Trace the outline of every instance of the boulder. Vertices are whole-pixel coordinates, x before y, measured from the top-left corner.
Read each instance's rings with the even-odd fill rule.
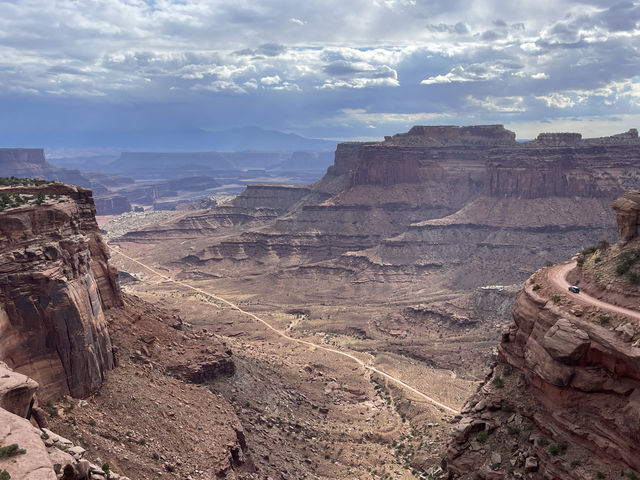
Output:
[[[38,383],[25,375],[15,372],[7,366],[5,362],[0,362],[0,407],[8,411],[21,417],[26,417],[34,394],[38,388]]]
[[[543,346],[550,356],[559,362],[567,364],[571,364],[575,363],[582,358],[588,349],[590,344],[589,335],[584,331],[575,327],[568,319],[561,318],[548,330],[543,339]]]

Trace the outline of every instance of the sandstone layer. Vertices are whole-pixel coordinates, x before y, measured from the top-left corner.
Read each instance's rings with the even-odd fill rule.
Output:
[[[580,297],[592,292],[592,284],[578,294],[559,290],[555,280],[557,267],[549,267],[537,272],[528,280],[513,307],[513,322],[503,328],[497,365],[480,390],[464,407],[445,461],[450,478],[512,478],[560,478],[565,479],[608,478],[619,475],[635,479],[640,468],[636,445],[640,436],[640,349],[637,323],[632,317]],[[616,247],[604,243],[583,252],[574,271],[567,276],[571,282],[580,281],[580,288],[589,276],[603,282],[611,266],[635,251],[636,243],[632,237]],[[608,304],[619,305],[616,289],[602,289],[598,297]],[[617,221],[622,232],[626,233],[627,217],[618,213],[627,203],[616,200]],[[626,297],[637,295],[639,289],[626,279]],[[623,200],[634,197],[625,193]],[[589,274],[579,272],[588,268]]]
[[[82,397],[96,391],[102,383],[106,371],[114,367],[112,347],[104,316],[104,309],[119,306],[122,302],[115,269],[108,264],[108,253],[95,220],[95,209],[90,191],[57,183],[38,187],[21,187],[3,188],[0,192],[10,195],[41,195],[48,196],[42,205],[28,204],[0,212],[0,357],[13,368],[36,380],[42,386],[42,394],[45,399],[65,394]]]

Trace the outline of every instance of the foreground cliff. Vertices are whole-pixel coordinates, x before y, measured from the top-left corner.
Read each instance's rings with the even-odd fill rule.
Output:
[[[535,478],[572,479],[625,477],[637,478],[640,471],[637,443],[640,438],[640,348],[638,344],[639,310],[618,306],[616,289],[601,288],[599,300],[589,294],[596,285],[606,282],[637,296],[640,290],[634,276],[627,273],[638,271],[640,239],[636,230],[623,237],[618,245],[610,246],[604,242],[583,251],[576,262],[546,268],[537,272],[526,283],[513,308],[514,323],[503,328],[498,363],[488,380],[464,407],[446,458],[450,478]],[[564,278],[568,270],[570,281],[591,280],[579,294],[570,293]],[[628,217],[618,215],[620,231],[627,232]],[[626,202],[617,200],[613,205],[620,214],[620,206],[633,207]],[[622,199],[634,201],[636,194],[626,194]]]
[[[176,315],[141,300],[121,294],[116,269],[108,263],[108,249],[96,224],[94,204],[90,190],[61,184],[26,180],[12,180],[13,186],[0,187],[0,450],[0,476],[4,479],[5,472],[15,479],[70,479],[121,478],[119,471],[139,480],[157,478],[159,469],[185,477],[203,474],[204,478],[255,478],[242,427],[230,404],[203,384],[236,371],[229,348],[214,335],[194,331]]]
[[[67,394],[82,398],[100,388],[106,372],[114,367],[112,347],[104,316],[104,309],[121,305],[122,301],[117,283],[117,271],[107,263],[108,253],[95,220],[95,207],[89,190],[57,184],[47,184],[39,186],[19,186],[0,188],[0,195],[12,201],[0,215],[0,357],[12,367],[33,378],[41,385],[44,399]]]

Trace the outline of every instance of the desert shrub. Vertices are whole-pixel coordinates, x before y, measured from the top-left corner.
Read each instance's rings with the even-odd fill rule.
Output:
[[[488,437],[488,432],[485,430],[483,430],[477,433],[476,439],[479,443],[483,444],[487,441]]]
[[[551,298],[554,303],[558,303],[561,299],[562,298],[558,295],[553,295]]]
[[[631,272],[627,272],[627,277],[630,283],[634,285],[640,285],[640,272],[633,272],[629,271]]]
[[[549,452],[554,456],[564,455],[566,452],[568,445],[564,442],[557,444],[551,444],[549,447]]]
[[[547,446],[549,444],[549,440],[544,436],[542,436],[538,438],[536,443],[537,443],[538,446],[543,447]]]
[[[5,470],[4,469],[0,471],[0,480],[9,480],[11,479],[11,475]]]
[[[602,259],[601,257],[596,257],[594,260],[595,263],[600,263]]]
[[[542,287],[538,284],[535,284],[532,289],[534,291],[540,290],[541,288]]]
[[[606,477],[606,476],[603,472],[599,471],[596,473],[596,477],[599,479],[605,479]]]
[[[504,412],[508,413],[512,413],[514,410],[513,406],[507,402],[503,400],[501,403],[500,409]]]
[[[521,432],[519,428],[514,426],[508,426],[508,433],[511,435],[517,435]]]
[[[625,251],[618,256],[618,263],[616,267],[616,274],[621,275],[626,274],[640,259],[640,249],[633,249]]]
[[[577,265],[578,267],[582,267],[583,266],[585,261],[585,257],[581,255],[580,255],[577,260]]]
[[[503,388],[504,386],[504,381],[501,376],[497,376],[493,378],[492,383],[496,388]]]
[[[610,246],[610,244],[606,239],[602,239],[596,244],[596,248],[599,250],[603,251],[607,250]]]
[[[631,480],[640,480],[640,478],[635,472],[631,471],[626,473],[627,478],[628,478]]]
[[[589,255],[593,253],[597,250],[597,246],[591,246],[582,250],[581,253],[583,255]]]
[[[599,321],[602,326],[608,325],[610,322],[610,317],[606,315],[599,315],[598,318]]]
[[[503,367],[503,375],[505,376],[509,376],[512,372],[512,366],[509,364],[505,364]]]
[[[18,444],[14,443],[0,448],[0,459],[14,456],[24,454],[26,454],[26,450],[19,448]]]

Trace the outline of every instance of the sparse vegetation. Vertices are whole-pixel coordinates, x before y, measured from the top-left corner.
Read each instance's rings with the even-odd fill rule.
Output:
[[[511,435],[517,435],[521,432],[519,428],[514,426],[508,426],[508,433]]]
[[[504,400],[501,403],[501,407],[500,407],[502,411],[508,413],[512,413],[514,410],[513,406]]]
[[[621,253],[618,257],[618,264],[616,267],[616,273],[619,275],[623,275],[630,271],[630,270],[640,259],[640,249],[631,249]]]
[[[605,479],[606,477],[606,476],[603,472],[599,471],[596,473],[596,477],[599,479]]]
[[[551,299],[554,303],[558,303],[561,299],[562,298],[558,295],[553,295],[551,298]]]
[[[38,186],[40,185],[52,183],[52,182],[41,179],[33,178],[18,178],[14,176],[9,177],[0,177],[0,186],[28,186],[33,185]]]
[[[554,456],[560,456],[565,454],[568,447],[567,443],[565,442],[561,442],[563,443],[555,444],[551,444],[549,447],[549,452]]]
[[[535,284],[532,289],[534,291],[540,290],[541,288],[542,287],[538,284]]]
[[[536,442],[538,446],[545,448],[549,443],[548,437],[542,436],[538,438]]]
[[[492,384],[497,388],[503,388],[505,384],[504,385],[504,381],[501,376],[495,376],[492,381]]]
[[[19,445],[14,443],[0,448],[0,459],[12,457],[17,455],[26,454],[26,450],[19,447]]]
[[[602,326],[605,326],[610,324],[610,317],[606,315],[599,315],[597,318]]]
[[[4,470],[0,471],[0,480],[10,480],[11,478],[11,476],[6,470],[2,469]]]
[[[503,374],[504,376],[508,376],[511,375],[512,371],[512,366],[509,364],[504,364],[503,369]]]
[[[477,433],[476,439],[479,443],[483,444],[487,441],[488,437],[488,432],[485,430],[483,430]]]

